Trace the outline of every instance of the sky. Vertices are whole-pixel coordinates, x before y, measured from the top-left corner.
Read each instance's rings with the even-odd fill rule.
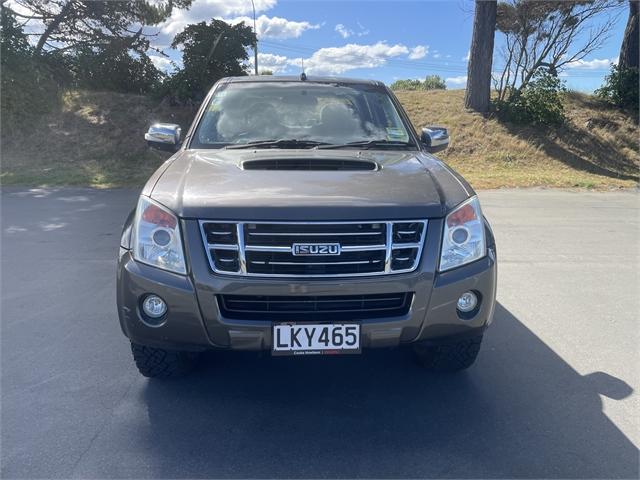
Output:
[[[368,1],[350,0],[336,1],[314,0],[255,0],[258,34],[259,70],[270,70],[277,74],[300,74],[302,61],[308,74],[345,76],[377,79],[389,84],[398,79],[423,78],[427,75],[438,75],[446,80],[448,88],[465,88],[467,60],[472,31],[473,5],[472,0],[426,0],[418,1],[386,0]],[[172,38],[188,24],[218,18],[231,22],[245,21],[253,26],[251,0],[195,0],[190,10],[175,10],[167,21],[146,31],[157,33],[151,43],[162,50],[169,58],[151,52],[153,62],[164,71],[172,71],[171,61],[181,66],[181,52],[169,49]],[[568,88],[583,91],[591,91],[600,86],[611,62],[616,61],[627,19],[627,10],[621,7],[618,20],[603,47],[561,74]],[[493,69],[505,63],[500,56],[501,34],[497,33]]]

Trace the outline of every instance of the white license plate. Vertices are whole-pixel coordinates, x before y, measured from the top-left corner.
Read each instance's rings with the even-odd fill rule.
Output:
[[[352,353],[360,353],[360,324],[307,324],[283,323],[273,325],[273,340],[272,355],[279,355],[337,354]]]

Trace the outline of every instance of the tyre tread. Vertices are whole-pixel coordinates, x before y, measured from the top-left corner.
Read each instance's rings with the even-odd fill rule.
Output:
[[[131,348],[135,364],[142,375],[149,378],[169,378],[182,376],[190,372],[195,365],[197,354],[188,352],[168,350],[142,345],[131,343]]]

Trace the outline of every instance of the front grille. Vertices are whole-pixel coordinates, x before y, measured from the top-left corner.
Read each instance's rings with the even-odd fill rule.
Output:
[[[272,222],[230,222],[200,221],[201,233],[211,268],[216,273],[251,276],[306,277],[331,277],[376,275],[411,272],[417,268],[426,236],[427,220],[412,221],[344,222],[300,222],[296,223]]]
[[[217,295],[218,302],[222,315],[226,318],[244,320],[280,321],[343,321],[395,317],[407,315],[410,309],[413,293],[397,293],[365,295],[331,296],[264,296],[242,295]]]

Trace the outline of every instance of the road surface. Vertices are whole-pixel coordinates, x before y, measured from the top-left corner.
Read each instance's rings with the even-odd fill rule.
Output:
[[[497,236],[499,263],[499,307],[475,366],[460,376],[425,374],[404,351],[368,351],[362,356],[319,358],[278,358],[250,353],[211,353],[197,372],[186,379],[152,382],[138,375],[115,316],[115,260],[121,224],[138,194],[129,190],[51,189],[12,189],[2,191],[2,384],[2,478],[337,477],[638,477],[639,409],[639,195],[635,193],[597,193],[532,190],[482,192],[480,197]]]

